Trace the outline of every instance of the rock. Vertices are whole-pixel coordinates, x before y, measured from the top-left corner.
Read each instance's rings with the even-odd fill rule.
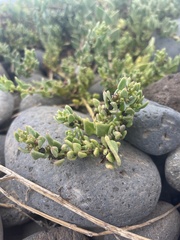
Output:
[[[3,226],[2,221],[0,216],[0,240],[1,240],[5,239],[3,237]]]
[[[149,104],[143,109],[136,113],[134,119],[133,126],[128,129],[128,133],[125,139],[126,140],[141,150],[149,154],[154,155],[162,155],[166,153],[170,152],[176,148],[180,145],[180,113],[168,107],[159,104],[149,100]]]
[[[102,101],[103,97],[102,98],[104,88],[101,84],[101,79],[97,76],[93,83],[90,87],[88,91],[92,94],[97,93],[100,95],[100,98]]]
[[[90,158],[86,159],[79,159],[75,161],[67,161],[60,167],[55,166],[47,159],[43,159],[33,160],[30,155],[24,154],[18,150],[19,143],[14,140],[14,131],[19,128],[23,129],[26,125],[30,125],[43,135],[48,132],[55,138],[62,143],[65,132],[68,128],[61,124],[56,123],[53,119],[58,107],[51,107],[43,106],[29,109],[21,113],[13,122],[7,134],[5,148],[5,158],[6,166],[28,179],[55,193],[59,194],[70,202],[84,211],[92,215],[109,223],[124,226],[135,222],[143,218],[153,211],[158,200],[161,189],[161,183],[159,174],[155,166],[150,157],[129,145],[128,143],[123,142],[120,151],[122,162],[122,166],[112,171],[105,168],[104,164],[100,163],[101,159]],[[43,197],[38,194],[31,192],[28,199],[27,204],[53,216],[78,225],[90,227],[94,227],[95,225],[74,213]],[[24,198],[23,194],[20,190],[19,184],[15,183],[13,188],[22,200]]]
[[[171,58],[173,58],[179,55],[180,53],[180,42],[177,41],[170,37],[164,37],[156,34],[155,37],[155,48],[158,50],[160,50],[164,48],[166,49],[166,51]],[[176,21],[178,25],[177,34],[176,32],[177,36],[180,36],[180,19],[177,19]],[[180,70],[180,65],[178,70],[179,72]]]
[[[50,226],[49,225],[46,219],[42,218],[39,219],[39,216],[37,220],[36,218],[36,223],[35,221],[31,221],[24,224],[20,226],[21,228],[21,239],[23,239],[32,235],[35,233],[44,231],[45,229],[49,229]],[[16,228],[17,230],[17,225]]]
[[[180,90],[180,73],[176,73],[178,74],[173,74],[166,76],[160,80],[156,82],[151,84],[145,88],[144,88],[143,92],[145,97],[150,100],[154,101],[160,104],[165,105],[172,108],[177,111],[180,112],[180,94],[179,96]]]
[[[38,49],[36,49],[35,52],[36,57],[39,63],[39,69],[42,73],[47,74],[47,71],[45,67],[43,62],[43,58],[45,53],[45,51]]]
[[[11,94],[7,92],[4,92],[0,90],[0,107],[1,105],[0,110],[0,126],[5,122],[11,118],[14,108],[14,100]]]
[[[4,135],[0,134],[0,164],[4,166],[5,162],[4,152],[4,148],[6,135]]]
[[[25,77],[23,76],[19,77],[19,79],[27,83],[31,83],[30,84],[34,82],[40,82],[43,78],[44,80],[44,77],[41,72],[37,71],[36,71],[32,73],[30,77]]]
[[[89,238],[81,234],[66,228],[62,227],[59,227],[55,228],[51,228],[50,230],[46,231],[39,232],[32,235],[23,239],[24,240],[52,240],[56,239],[61,240],[88,240]]]
[[[8,79],[8,75],[4,68],[2,64],[0,62],[0,76],[1,76],[5,75]]]
[[[39,106],[44,105],[48,106],[55,105],[59,105],[64,103],[64,101],[59,97],[46,98],[41,96],[37,94],[33,94],[35,95],[28,95],[24,98],[22,100],[20,104],[20,111],[23,111],[31,107]]]
[[[177,149],[170,153],[166,160],[165,169],[165,175],[168,182],[173,188],[179,191],[180,191],[180,147],[177,148]]]
[[[140,229],[135,230],[131,231],[141,236],[145,237],[149,239],[157,240],[177,240],[180,235],[180,215],[178,211],[179,210],[174,210],[174,211],[165,217],[158,221]],[[160,215],[165,213],[173,207],[174,206],[170,204],[165,202],[158,202],[158,203],[154,211],[147,217],[143,219],[144,220],[139,222],[136,224],[140,224],[145,222],[156,217],[160,216]],[[117,239],[115,237],[111,235],[107,235],[104,239],[105,240],[113,240]],[[122,238],[120,239],[124,240],[127,238]],[[98,240],[98,238],[94,238],[96,239]]]
[[[1,207],[0,210],[0,215],[2,219],[3,223],[3,226],[7,228],[8,227],[10,227],[20,225],[30,220],[29,219],[25,214],[22,213],[24,212],[27,213],[27,211],[23,209],[23,212],[16,209],[17,208],[6,208]],[[17,199],[17,197],[16,190],[12,188],[17,184],[16,180],[15,182],[11,181],[1,182],[1,187],[14,197]],[[2,194],[0,192],[0,202],[6,204],[14,204]],[[20,192],[21,190],[22,194],[27,194],[27,188],[19,184],[18,187]],[[30,213],[29,214],[30,216]]]

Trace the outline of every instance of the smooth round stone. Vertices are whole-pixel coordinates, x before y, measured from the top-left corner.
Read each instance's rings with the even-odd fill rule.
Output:
[[[4,233],[3,235],[4,230],[3,232],[3,226],[1,216],[0,219],[0,240],[1,240],[5,239],[3,237]]]
[[[0,90],[0,125],[1,125],[11,118],[14,108],[14,100],[13,96],[9,93],[8,92],[4,92]]]
[[[44,75],[39,71],[37,70],[35,71],[28,77],[21,76],[19,77],[21,81],[25,81],[23,82],[28,83],[30,84],[34,82],[38,82],[43,81],[41,80],[45,78]]]
[[[9,78],[8,75],[3,66],[1,62],[0,65],[0,76],[1,76],[5,75],[8,79]]]
[[[169,56],[172,58],[177,57],[175,56],[179,56],[180,52],[180,42],[179,42],[174,39],[170,37],[164,37],[156,34],[155,37],[155,46],[157,50],[161,50],[161,49],[165,48],[168,55]],[[175,20],[178,26],[178,28],[176,34],[178,36],[180,36],[180,18]],[[178,71],[180,71],[180,66],[179,64]]]
[[[52,228],[49,230],[38,232],[28,237],[22,239],[24,240],[48,240],[52,239],[65,240],[88,240],[89,238],[81,234],[66,228],[62,227],[58,227],[56,228]]]
[[[162,155],[168,153],[177,148],[180,144],[180,113],[168,107],[164,106],[152,101],[149,101],[148,105],[143,109],[136,113],[133,122],[133,126],[128,129],[127,137],[124,139],[146,153],[153,155]]]
[[[156,102],[163,105],[170,107],[179,112],[180,112],[180,93],[179,95],[180,89],[180,73],[176,73],[178,74],[173,74],[166,76],[158,81],[149,85],[150,86],[145,87],[143,91],[144,96],[148,99]]]
[[[85,159],[79,159],[75,161],[67,161],[60,167],[55,166],[47,159],[43,159],[33,160],[29,154],[24,154],[18,150],[19,143],[14,138],[14,133],[18,128],[23,129],[27,124],[33,127],[44,136],[48,132],[54,138],[62,142],[65,135],[65,132],[68,128],[63,125],[56,122],[52,119],[59,107],[51,107],[43,106],[29,109],[21,113],[13,122],[7,134],[5,146],[5,163],[7,167],[18,173],[28,179],[51,191],[60,195],[74,205],[86,212],[106,222],[119,226],[124,226],[135,222],[143,218],[153,211],[158,201],[161,189],[161,182],[158,170],[150,157],[123,141],[120,150],[120,154],[122,161],[122,166],[114,170],[110,170],[106,169],[100,158],[98,159],[92,157]],[[26,203],[27,204],[55,217],[86,227],[94,227],[95,225],[74,213],[38,194],[31,192]],[[20,199],[24,199],[24,197],[18,183],[13,186]]]
[[[6,135],[4,135],[0,134],[0,164],[3,165],[5,164],[4,149]]]
[[[165,176],[168,182],[172,187],[178,191],[180,191],[180,147],[177,148],[177,149],[170,153],[166,160],[165,167]]]
[[[24,212],[20,211],[15,208],[9,208],[1,207],[0,210],[0,214],[3,222],[3,226],[6,227],[10,227],[20,225],[30,220],[29,219],[25,214],[22,213],[25,212],[26,214],[27,212],[24,208],[23,211]],[[1,187],[7,192],[17,199],[18,198],[17,195],[16,191],[14,187],[15,186],[17,185],[16,181],[5,181],[1,183]],[[0,202],[6,204],[14,204],[8,198],[1,193],[0,194]],[[22,195],[23,193],[25,197],[27,193],[27,188],[22,185],[19,184],[18,187],[21,192]],[[27,214],[31,215],[31,213],[29,213]]]
[[[165,217],[145,227],[134,230],[132,232],[138,235],[145,237],[149,239],[157,240],[177,240],[180,235],[180,215],[178,211],[179,210],[174,210],[174,211]],[[160,202],[159,201],[154,211],[148,216],[141,221],[136,224],[141,224],[165,213],[173,207],[174,206],[166,202]],[[104,237],[104,240],[113,240],[117,239],[112,235],[108,235]],[[121,240],[126,240],[126,239],[122,237]],[[98,240],[98,238],[94,238],[96,239]]]
[[[41,97],[43,96],[36,94],[32,94],[34,95],[28,95],[24,98],[22,100],[20,104],[20,111],[23,111],[29,108],[37,106],[46,105],[46,106],[59,105],[63,103],[62,99],[58,97],[49,98]]]

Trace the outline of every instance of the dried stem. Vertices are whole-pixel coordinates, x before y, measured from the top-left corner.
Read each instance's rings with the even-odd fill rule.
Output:
[[[93,121],[94,119],[94,114],[91,107],[90,106],[84,98],[81,99],[86,108],[92,119]]]

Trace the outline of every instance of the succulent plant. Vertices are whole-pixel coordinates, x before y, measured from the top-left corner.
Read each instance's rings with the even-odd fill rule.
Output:
[[[53,139],[48,133],[46,136],[42,136],[28,125],[24,131],[20,129],[15,133],[16,141],[25,143],[26,145],[25,149],[20,148],[21,151],[30,153],[34,159],[43,158],[49,158],[55,162],[58,165],[62,164],[66,159],[71,160],[75,160],[78,158],[85,158],[89,156],[97,157],[101,156],[107,168],[113,169],[116,165],[121,166],[121,160],[119,156],[119,150],[120,142],[126,135],[128,127],[132,126],[135,112],[136,112],[145,107],[147,103],[143,103],[143,97],[141,88],[139,83],[133,82],[130,78],[124,77],[119,83],[115,91],[111,96],[110,91],[103,91],[103,102],[101,102],[97,99],[92,99],[91,102],[93,109],[91,109],[92,120],[78,116],[69,105],[65,106],[64,110],[59,110],[54,118],[57,122],[65,124],[68,128],[74,128],[66,131],[66,135],[63,144]]]
[[[180,9],[179,0],[174,0],[170,3],[166,0],[139,0],[120,1],[98,0],[51,0],[41,1],[28,0],[26,2],[19,0],[10,4],[6,3],[1,4],[0,13],[0,58],[4,63],[8,63],[15,79],[9,79],[4,76],[0,76],[0,90],[13,92],[18,91],[23,97],[29,94],[38,93],[45,97],[57,96],[66,98],[66,102],[76,107],[85,106],[93,119],[79,117],[68,104],[63,111],[58,111],[55,117],[56,121],[64,124],[73,129],[68,130],[63,143],[59,143],[48,135],[42,136],[29,126],[24,130],[18,130],[15,134],[17,141],[26,143],[26,148],[21,150],[30,153],[34,159],[50,157],[56,164],[60,164],[66,159],[73,160],[90,156],[101,156],[106,163],[106,167],[111,168],[121,163],[118,153],[120,142],[125,137],[127,130],[133,123],[134,114],[145,106],[141,88],[159,79],[165,75],[176,71],[180,63],[180,55],[172,59],[167,55],[165,49],[156,51],[154,46],[155,40],[153,36],[157,33],[179,39],[175,35],[177,24],[173,20],[179,16]],[[21,81],[21,75],[29,76],[37,66],[37,61],[33,52],[37,49],[44,49],[43,64],[47,71],[48,80],[44,80],[30,84]],[[104,89],[102,103],[98,99],[97,94],[90,94],[88,90],[97,75],[99,76]],[[53,79],[56,74],[57,80]]]

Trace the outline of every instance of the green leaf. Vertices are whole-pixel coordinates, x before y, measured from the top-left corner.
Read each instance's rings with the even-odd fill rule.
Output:
[[[53,156],[56,158],[58,157],[58,148],[54,146],[53,145],[50,149]]]
[[[72,146],[73,144],[73,149],[76,154],[81,151],[81,145],[78,143],[73,143]]]
[[[116,161],[118,166],[122,165],[121,164],[121,160],[118,154],[118,146],[117,142],[113,141],[115,140],[110,140],[110,139],[106,134],[105,139],[105,140],[108,146]]]
[[[74,151],[71,151],[71,150],[67,152],[67,158],[70,160],[76,160],[77,156],[75,155]]]
[[[83,158],[87,157],[87,154],[84,152],[80,151],[79,153],[78,151],[78,156],[79,158]]]
[[[102,137],[108,134],[109,129],[110,125],[110,124],[101,123],[97,122],[96,124],[95,122],[96,134],[98,137]]]
[[[53,163],[57,166],[60,166],[64,163],[65,159],[59,159],[61,160],[57,160]]]
[[[52,146],[54,145],[54,141],[50,135],[48,134],[46,134],[46,138],[48,142],[49,145]]]
[[[36,131],[30,126],[26,126],[26,130],[28,134],[30,134],[34,137],[36,138],[39,137],[39,133]]]
[[[126,78],[122,78],[119,83],[117,87],[118,90],[123,90],[126,86],[127,82]]]
[[[120,37],[120,30],[118,29],[116,29],[112,31],[110,35],[111,40],[114,41],[118,41]]]
[[[38,144],[38,146],[40,149],[46,140],[44,137],[40,136],[40,138],[39,136],[37,140]]]
[[[102,20],[104,15],[104,10],[98,6],[95,8],[95,13],[98,18],[98,20]]]
[[[46,158],[46,155],[43,153],[33,150],[30,152],[30,153],[34,160],[36,160],[40,158]]]
[[[95,130],[94,123],[90,121],[88,120],[90,119],[83,119],[83,125],[85,133],[89,136],[95,134]]]

